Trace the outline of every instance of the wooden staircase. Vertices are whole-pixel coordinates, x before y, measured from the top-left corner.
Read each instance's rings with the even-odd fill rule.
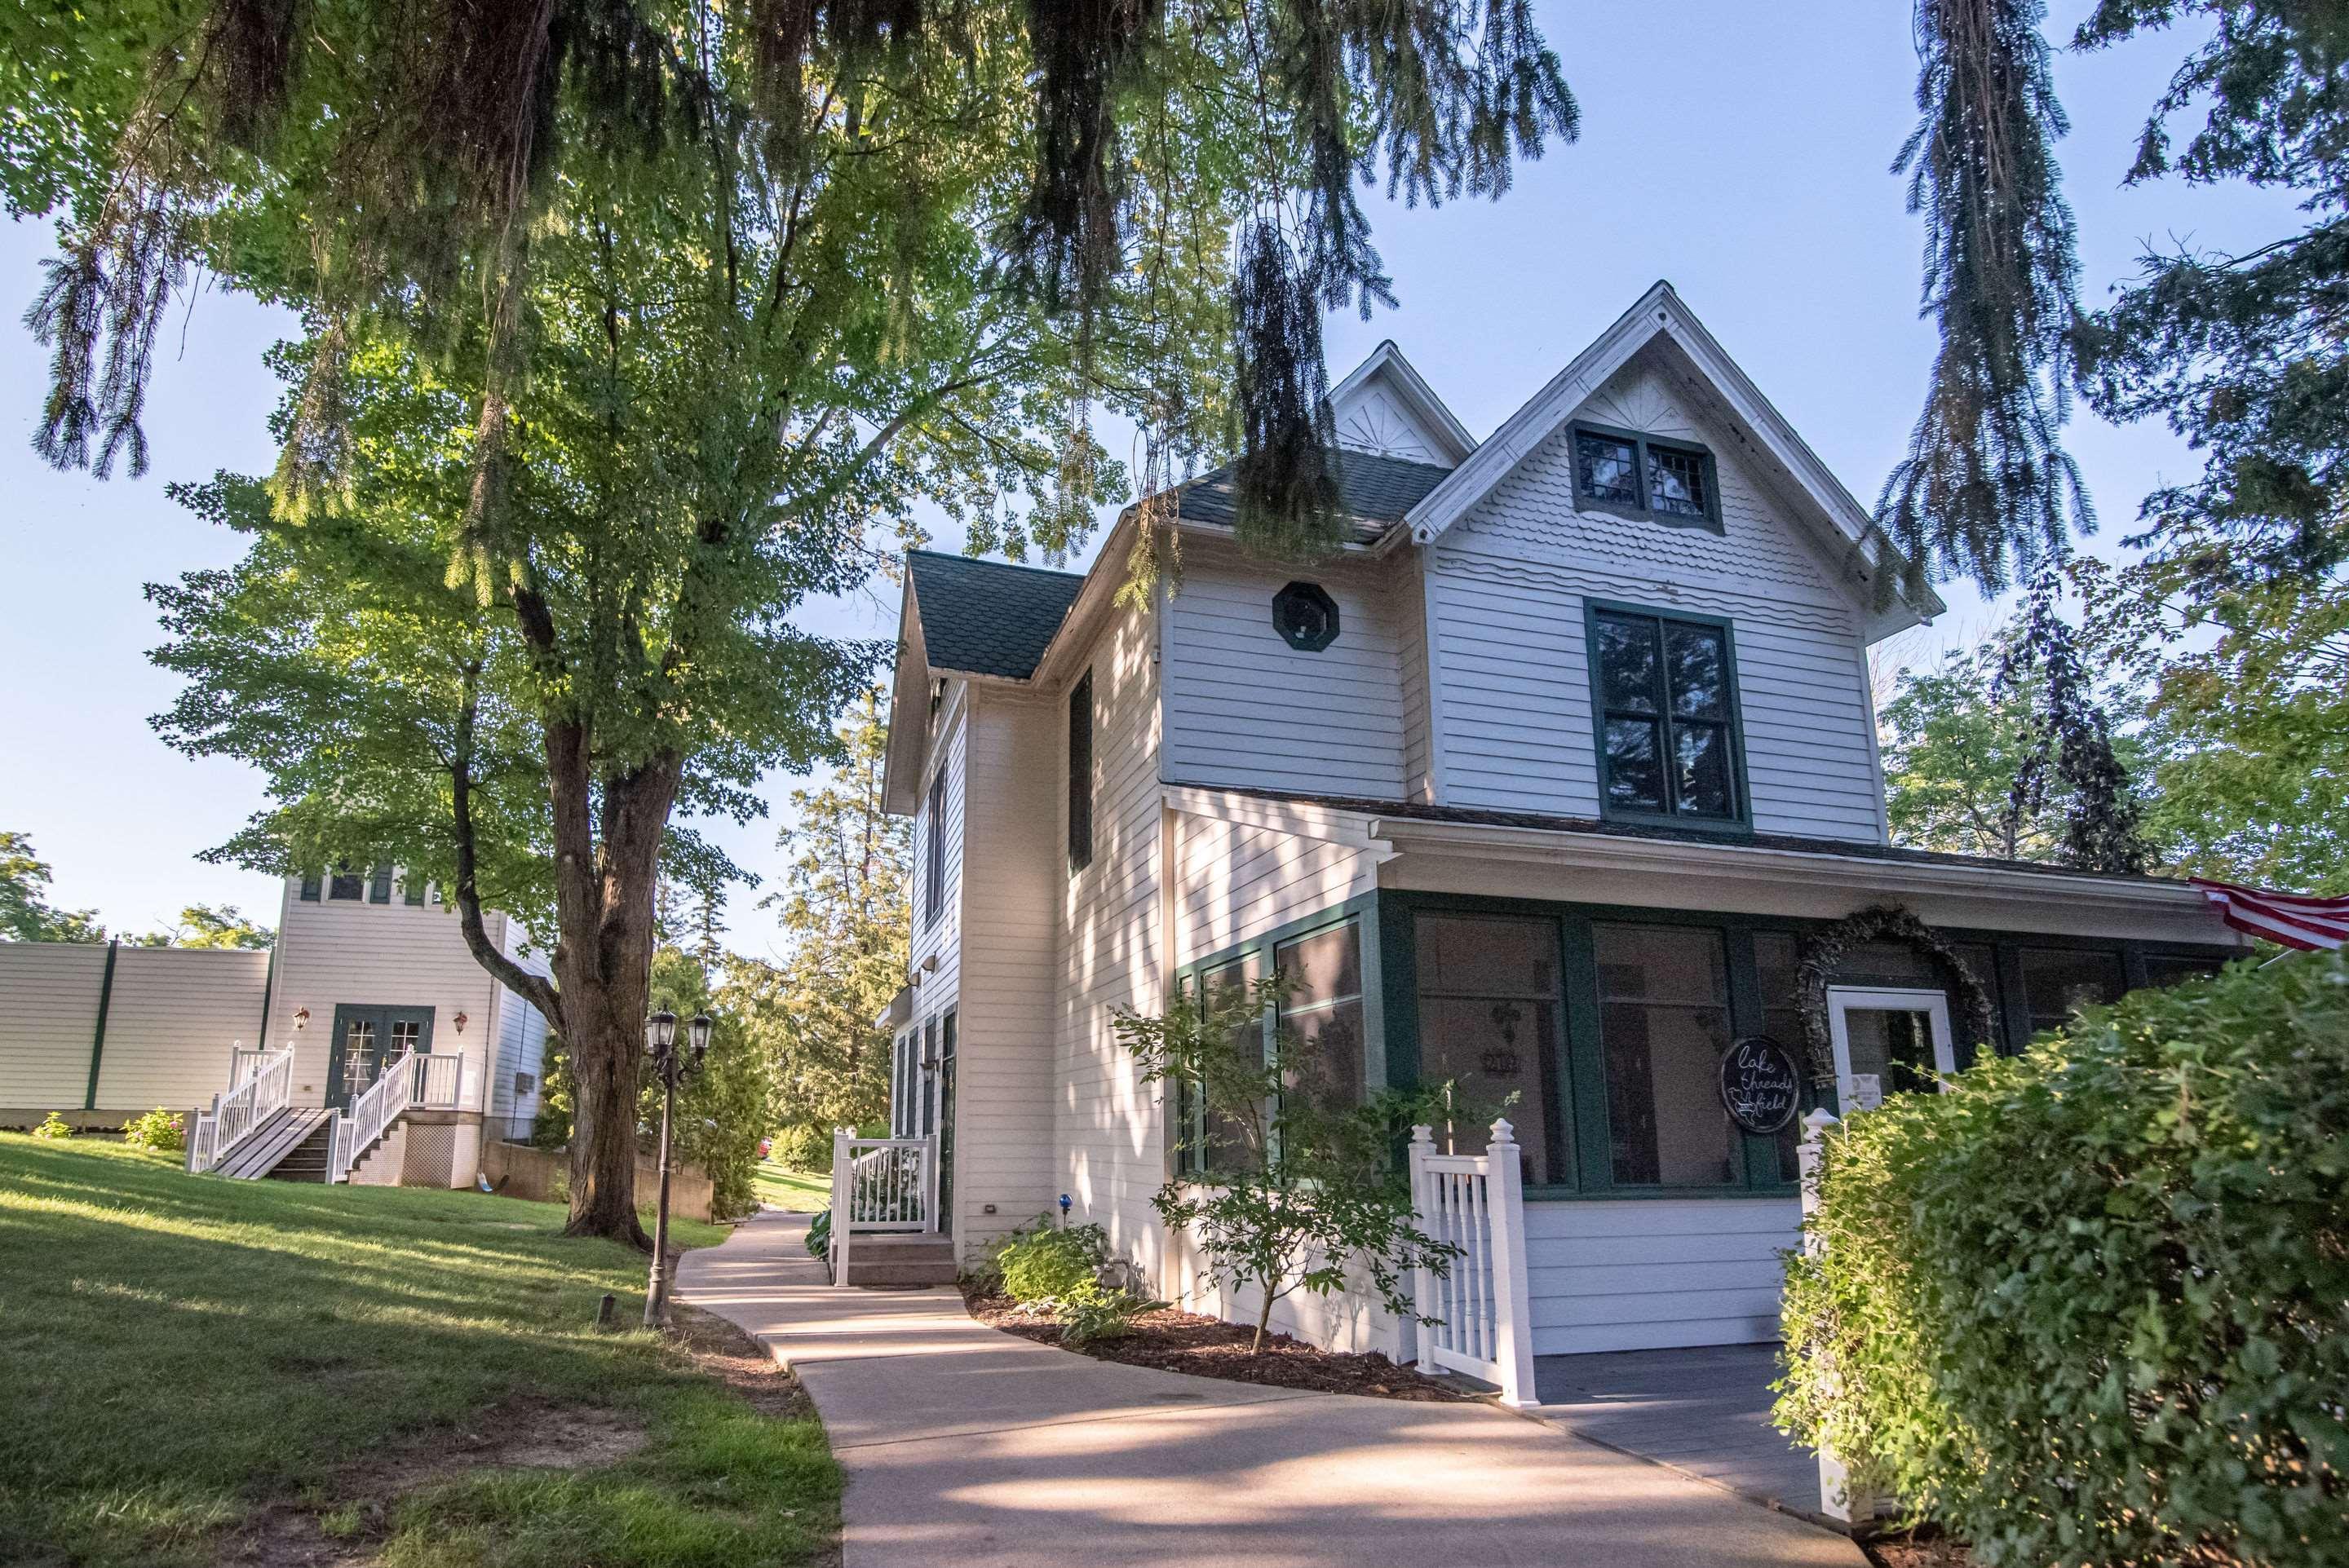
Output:
[[[929,1233],[859,1233],[854,1238],[846,1263],[846,1277],[838,1283],[862,1286],[924,1287],[953,1284],[958,1277],[953,1243],[948,1237]]]
[[[325,1181],[334,1112],[328,1109],[287,1108],[275,1111],[238,1142],[212,1173],[245,1181],[274,1176],[286,1180]]]

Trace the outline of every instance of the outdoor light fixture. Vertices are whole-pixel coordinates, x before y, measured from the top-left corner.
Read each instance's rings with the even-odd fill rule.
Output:
[[[646,1048],[664,1088],[659,1150],[659,1177],[653,1264],[650,1269],[644,1321],[646,1327],[657,1327],[665,1318],[672,1264],[667,1243],[671,1183],[672,1128],[678,1084],[702,1066],[714,1024],[707,1013],[698,1013],[688,1022],[687,1051],[678,1050],[678,1016],[665,1005],[647,1017],[645,1027]]]
[[[296,1010],[293,1016],[294,1026],[296,1031],[305,1027],[311,1017],[310,1010],[305,1006]]]
[[[456,1031],[461,1035],[464,1031],[470,1016],[461,1010],[454,1015],[452,1021]]]

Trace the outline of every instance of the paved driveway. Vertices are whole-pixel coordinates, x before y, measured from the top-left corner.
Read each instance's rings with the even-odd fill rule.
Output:
[[[1075,1564],[1439,1568],[1456,1563],[1651,1568],[1654,1565],[1860,1565],[1865,1560],[1848,1540],[1665,1470],[1485,1405],[1428,1405],[1261,1387],[1107,1364],[1001,1334],[968,1317],[955,1292],[833,1289],[801,1246],[806,1217],[767,1212],[719,1247],[686,1254],[679,1297],[755,1333],[809,1389],[848,1476],[844,1568]]]

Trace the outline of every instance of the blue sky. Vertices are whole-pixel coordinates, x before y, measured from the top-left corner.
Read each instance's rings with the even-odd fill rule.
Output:
[[[1755,381],[1865,502],[1905,449],[1934,341],[1916,312],[1920,233],[1887,165],[1915,119],[1909,8],[1891,0],[1813,0],[1766,7],[1745,0],[1586,0],[1539,8],[1583,110],[1582,139],[1522,169],[1504,200],[1414,211],[1369,204],[1402,308],[1328,323],[1332,380],[1391,335],[1476,437],[1487,434],[1658,277],[1668,277]],[[233,560],[237,542],[176,507],[164,483],[274,466],[265,422],[277,391],[259,356],[288,323],[214,289],[178,306],[160,350],[150,405],[152,471],[141,481],[54,472],[27,446],[45,386],[45,356],[14,319],[34,294],[48,231],[21,222],[0,232],[0,571],[7,608],[0,624],[0,827],[28,831],[57,873],[53,896],[126,931],[169,925],[187,902],[230,903],[274,922],[275,881],[195,860],[264,804],[258,774],[233,762],[189,760],[161,744],[147,721],[172,699],[176,682],[144,658],[160,637],[141,584]],[[2152,242],[2239,248],[2298,226],[2285,201],[2238,189],[2120,188],[2139,123],[2191,41],[2170,34],[2091,57],[2059,56],[2056,79],[2075,128],[2061,150],[2079,225],[2084,295],[2093,305]],[[2109,427],[2080,413],[2067,438],[2105,521],[2095,548],[2113,553],[2147,490],[2200,466],[2166,429]],[[835,634],[887,635],[895,594],[878,590],[813,608],[807,624]],[[783,867],[770,821],[710,829],[744,865],[772,879]],[[1997,614],[1963,584],[1950,584],[1940,638],[1971,638]],[[738,892],[730,926],[738,950],[772,952],[772,919]],[[2089,0],[2054,0],[2049,36],[2067,38]],[[797,779],[770,780],[778,812]]]

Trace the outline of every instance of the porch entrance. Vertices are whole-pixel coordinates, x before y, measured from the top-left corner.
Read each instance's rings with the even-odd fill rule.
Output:
[[[1939,989],[1828,988],[1829,1022],[1839,1103],[1846,1113],[1875,1108],[1888,1093],[1918,1091],[1930,1087],[1933,1073],[1955,1073],[1957,1067],[1946,994]]]
[[[434,1016],[431,1007],[341,1004],[335,1009],[334,1032],[329,1043],[326,1107],[344,1110],[379,1078],[385,1065],[395,1055],[429,1052]]]

